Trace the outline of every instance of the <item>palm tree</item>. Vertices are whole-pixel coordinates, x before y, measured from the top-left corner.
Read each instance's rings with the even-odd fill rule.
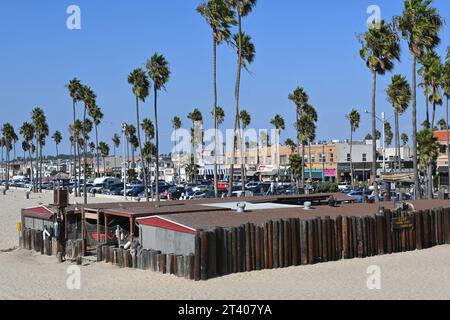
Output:
[[[145,144],[151,143],[153,146],[155,145],[151,142],[154,140],[155,134],[155,130],[154,125],[150,119],[148,118],[144,118],[141,124],[141,127],[144,132],[145,138]],[[146,153],[147,157],[146,158],[146,165],[148,166],[148,170],[150,185],[153,185],[153,181],[152,166],[153,161],[152,159],[155,152],[149,152],[151,153]],[[153,199],[154,197],[153,186],[151,189],[151,198]],[[147,151],[149,150],[149,146],[147,146]]]
[[[100,142],[98,148],[98,150],[102,158],[103,165],[104,169],[104,174],[106,177],[106,165],[105,158],[108,157],[110,152],[110,148],[107,143],[103,142]]]
[[[35,130],[32,124],[28,122],[24,122],[20,129],[19,133],[22,135],[23,139],[23,148],[25,152],[29,151],[28,152],[30,160],[30,179],[32,182],[34,174],[33,167],[33,159],[32,154],[35,147],[33,144],[34,137],[35,133]]]
[[[394,61],[400,59],[400,48],[399,39],[391,24],[387,24],[382,20],[378,26],[372,26],[364,35],[360,35],[359,38],[362,48],[360,51],[361,58],[366,61],[366,64],[372,74],[372,136],[376,137],[376,95],[377,75],[384,75],[387,71],[391,71],[394,67]],[[372,171],[374,189],[378,191],[377,172],[377,157],[376,142],[373,138],[373,148]],[[378,192],[375,192],[375,202],[379,202],[379,196]]]
[[[419,159],[420,166],[422,171],[426,171],[426,183],[427,197],[432,200],[433,196],[432,168],[429,164],[435,162],[438,156],[439,152],[439,145],[431,130],[425,128],[418,133],[417,139],[418,143]]]
[[[304,163],[302,158],[297,154],[291,154],[289,160],[289,164],[291,172],[291,173],[297,180],[299,179],[302,172],[302,168],[304,167]]]
[[[304,152],[304,145],[301,140],[300,135],[300,129],[302,129],[298,126],[300,123],[300,118],[302,114],[304,106],[308,104],[309,97],[305,90],[301,87],[297,87],[287,98],[292,101],[296,106],[296,118],[295,127],[297,134],[297,142],[298,154],[300,157],[300,146],[302,146],[302,159],[305,159]],[[304,188],[304,169],[302,169],[300,180],[300,185],[299,182],[297,179],[297,188]]]
[[[128,83],[132,85],[132,90],[135,96],[136,100],[136,114],[137,120],[136,124],[137,132],[137,136],[141,157],[142,158],[143,153],[141,140],[140,129],[139,105],[139,101],[145,102],[145,99],[149,96],[150,84],[147,76],[142,69],[138,68],[133,71],[128,77]],[[145,160],[141,159],[145,192],[146,201],[149,202],[148,187],[148,183],[146,171],[146,167]]]
[[[279,137],[281,133],[282,130],[285,130],[285,122],[283,118],[278,114],[269,122],[275,127],[277,137]],[[279,159],[279,154],[277,151],[275,159],[278,168],[278,170],[280,166]],[[279,146],[279,142],[277,140],[276,142],[275,149],[277,150]]]
[[[289,148],[291,152],[291,157],[294,154],[295,150],[297,147],[296,143],[291,139],[289,138],[285,141],[284,145],[288,147],[290,147]],[[294,174],[292,169],[292,167],[290,171],[291,173],[291,182],[295,181],[294,180]]]
[[[172,120],[172,128],[174,129],[175,137],[174,147],[173,152],[176,152],[177,152],[177,156],[178,156],[177,161],[176,175],[178,176],[178,183],[182,182],[180,180],[181,173],[180,175],[180,155],[176,147],[178,141],[177,140],[177,130],[179,130],[181,128],[182,124],[182,120],[177,116],[175,116]],[[176,159],[174,158],[173,158],[174,160]]]
[[[396,17],[394,19],[396,27],[400,30],[403,38],[407,41],[412,61],[412,125],[414,177],[415,185],[415,197],[421,198],[419,192],[420,188],[418,170],[417,143],[417,92],[416,69],[418,58],[424,55],[426,49],[431,50],[440,44],[439,32],[443,24],[443,20],[439,14],[436,8],[431,6],[433,0],[405,0],[403,12],[402,16]]]
[[[170,76],[170,72],[169,65],[167,61],[164,56],[159,54],[155,53],[147,63],[147,69],[150,77],[153,81],[154,97],[155,126],[156,140],[156,200],[159,201],[160,200],[159,189],[159,137],[158,120],[157,103],[158,91],[165,89],[165,86],[169,80]]]
[[[114,134],[112,140],[114,152],[114,166],[116,169],[117,165],[116,156],[116,151],[119,147],[121,143],[121,140],[119,134],[115,133],[117,134]]]
[[[447,52],[445,62],[443,69],[443,73],[442,84],[443,93],[446,99],[446,119],[445,123],[446,123],[445,129],[447,132],[446,136],[447,142],[446,140],[447,159],[450,159],[450,133],[448,123],[449,125],[449,109],[450,87],[450,45],[447,49]],[[448,185],[450,189],[450,161],[448,161]]]
[[[82,85],[80,81],[76,78],[73,78],[66,87],[68,89],[70,96],[72,99],[73,117],[73,121],[72,125],[75,126],[76,116],[76,104],[82,100],[81,92],[82,90]],[[77,173],[76,175],[77,170],[76,167],[77,157],[77,153],[76,151],[77,147],[76,140],[75,136],[71,136],[74,138],[71,140],[75,141],[74,146],[73,144],[74,156],[74,160],[73,175],[76,180]],[[76,187],[74,190],[75,196],[78,196],[77,189]]]
[[[431,81],[430,76],[431,78],[430,69],[437,56],[433,50],[427,50],[425,54],[419,57],[418,56],[418,61],[421,66],[418,70],[418,74],[422,77],[422,81],[419,86],[424,88],[425,103],[426,111],[426,121],[430,122],[429,107],[429,101]]]
[[[230,27],[236,24],[234,17],[234,13],[231,9],[227,0],[210,0],[198,6],[197,10],[202,16],[210,27],[212,31],[213,47],[213,98],[214,102],[213,109],[213,114],[215,133],[214,160],[214,187],[215,197],[218,198],[218,185],[217,162],[217,157],[218,149],[217,142],[218,118],[216,111],[218,106],[217,87],[217,46],[224,42],[228,42],[231,36]]]
[[[394,135],[392,131],[392,127],[390,123],[388,122],[386,122],[384,126],[385,141],[385,145],[389,147],[390,146],[391,146]]]
[[[446,130],[447,124],[445,119],[443,118],[441,118],[437,123],[439,127],[439,130],[442,131]]]
[[[241,16],[239,13],[239,32],[233,38],[235,44],[238,50],[238,67],[235,92],[235,109],[234,130],[234,134],[232,154],[232,160],[230,171],[230,177],[228,195],[231,196],[233,183],[234,171],[234,162],[236,151],[236,142],[240,140],[240,132],[239,109],[240,92],[241,74],[242,67],[248,71],[249,65],[254,61],[256,49],[250,36],[241,31]],[[242,11],[241,6],[243,2],[247,1],[255,3],[257,1],[247,0],[231,0],[236,2],[238,7],[237,12]],[[244,186],[244,179],[242,179],[242,183]],[[252,6],[250,5],[250,11]]]
[[[89,115],[90,115],[93,121],[95,129],[96,140],[95,144],[96,148],[95,159],[96,157],[96,166],[97,170],[96,173],[96,177],[100,177],[99,170],[99,164],[98,160],[99,154],[98,156],[99,150],[99,146],[98,139],[99,141],[98,132],[98,127],[102,120],[104,116],[99,106],[95,104],[89,111]]]
[[[242,191],[245,192],[246,174],[246,163],[245,150],[247,149],[245,143],[245,135],[243,135],[240,142],[241,148],[241,161]],[[251,116],[247,110],[241,110],[240,114],[239,115],[239,119],[241,123],[242,128],[242,132],[244,132],[248,127],[251,123]]]
[[[388,87],[387,92],[387,99],[391,104],[393,106],[395,118],[395,156],[398,162],[398,169],[401,170],[401,163],[400,140],[399,115],[405,113],[408,107],[411,100],[411,89],[409,84],[405,77],[401,75],[397,74],[392,77],[391,83]]]
[[[130,162],[130,158],[129,156],[130,154],[129,149],[131,141],[133,137],[136,133],[136,129],[133,124],[132,126],[130,123],[130,125],[126,125],[125,131],[125,135],[127,143],[126,150],[127,148],[127,162]],[[134,162],[134,157],[132,160],[133,164]]]
[[[433,108],[432,115],[432,120],[431,124],[432,128],[434,128],[436,109],[436,105],[442,106],[443,102],[443,98],[440,91],[442,82],[443,72],[443,66],[439,57],[434,62],[430,69],[431,77],[430,76],[431,84],[431,94],[429,99],[432,104]]]
[[[353,160],[353,135],[359,127],[360,126],[361,116],[359,112],[355,109],[353,109],[347,116],[346,114],[346,118],[349,122],[351,131],[350,138],[350,170],[351,182],[353,186],[354,181]]]
[[[92,162],[93,166],[93,170],[88,170],[91,177],[92,177],[92,173],[94,177],[97,177],[97,172],[96,174],[95,167],[95,163],[98,151],[99,150],[97,146],[96,148],[96,143],[92,142],[89,142],[88,146]],[[99,177],[100,177],[100,173],[98,176]],[[97,159],[99,159],[98,157]]]
[[[82,120],[76,119],[76,120],[74,124],[70,126],[70,130],[72,133],[74,138],[75,138],[74,142],[75,154],[75,159],[77,159],[79,172],[78,173],[75,177],[78,182],[76,188],[74,189],[75,191],[75,197],[77,197],[81,195],[80,191],[81,167],[81,147],[83,144],[83,139],[81,138],[81,134],[83,130],[83,125],[81,121]]]
[[[201,112],[198,108],[195,108],[192,112],[188,114],[187,118],[192,121],[193,126],[191,130],[191,140],[193,152],[193,161],[196,162],[195,157],[197,150],[196,151],[196,146],[200,144],[200,143],[203,144],[203,136],[199,137],[196,135],[197,131],[195,128],[200,124],[201,125],[203,121],[203,116]],[[195,173],[194,177],[196,181],[197,179],[197,175]],[[199,134],[202,135],[202,133]]]
[[[59,145],[62,141],[62,136],[61,132],[57,131],[52,135],[52,139],[54,140],[56,148],[56,156],[58,163],[58,172],[59,170],[59,159],[58,161],[59,156],[59,152],[58,147]]]
[[[39,158],[38,164],[37,185],[38,183],[40,193],[42,190],[42,174],[43,152],[43,148],[45,145],[45,140],[49,133],[49,129],[44,111],[41,108],[37,107],[32,111],[32,119],[33,125],[35,129],[36,148],[36,155],[38,160]]]
[[[404,132],[401,136],[401,140],[404,147],[405,146],[408,144],[409,140],[409,136],[405,133]]]
[[[10,153],[12,149],[12,144],[15,139],[16,141],[16,135],[13,126],[9,123],[7,123],[3,125],[2,130],[2,134],[4,139],[4,143],[6,152],[6,177],[5,186],[6,190],[9,190],[10,164]]]
[[[87,174],[86,170],[87,162],[87,140],[86,125],[87,115],[96,104],[96,95],[91,88],[87,86],[83,86],[81,91],[81,95],[84,106],[83,121],[84,125],[82,126],[83,154],[84,163],[83,174],[84,174],[83,179],[84,180],[83,187],[83,196],[84,204],[87,204]]]

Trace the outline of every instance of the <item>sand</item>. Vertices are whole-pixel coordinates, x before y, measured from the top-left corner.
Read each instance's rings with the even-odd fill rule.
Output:
[[[167,275],[163,275],[141,270],[120,269],[108,264],[100,263],[93,263],[81,267],[81,286],[79,290],[70,290],[67,286],[68,268],[74,265],[69,263],[57,264],[55,257],[46,257],[17,248],[17,237],[16,224],[20,219],[20,208],[50,202],[52,194],[32,195],[30,200],[24,200],[23,191],[12,190],[7,196],[0,196],[0,215],[2,219],[0,226],[0,299],[176,299],[196,299],[239,300],[243,299],[260,300],[282,299],[287,300],[314,299],[450,299],[450,246],[442,246],[427,250],[362,259],[357,259],[283,269],[237,274],[202,282],[193,282]],[[371,290],[367,289],[367,268],[374,265],[381,269],[381,290]],[[102,202],[111,202],[110,199],[95,198],[89,201]]]

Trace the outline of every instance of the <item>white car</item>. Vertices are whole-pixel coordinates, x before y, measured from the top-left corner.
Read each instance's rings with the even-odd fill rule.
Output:
[[[202,199],[206,198],[206,193],[201,191],[197,191],[195,192],[189,196],[189,200]]]

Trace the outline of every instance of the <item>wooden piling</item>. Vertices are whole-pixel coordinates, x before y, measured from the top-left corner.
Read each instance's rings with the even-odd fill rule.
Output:
[[[299,250],[300,246],[299,235],[299,223],[298,225],[299,220],[297,219],[291,219],[290,222],[291,232],[290,230],[292,247],[291,253],[292,257],[292,265],[297,267],[300,263],[299,262]]]
[[[249,272],[252,270],[252,266],[251,247],[251,232],[250,227],[251,229],[250,223],[248,223],[244,225],[245,243],[245,271]]]
[[[202,231],[201,233],[200,231],[201,245],[200,264],[201,280],[205,281],[206,280],[208,279],[208,272],[207,268],[208,260],[208,249],[209,251],[208,244],[208,232]]]
[[[198,230],[196,233],[195,240],[195,247],[194,266],[194,271],[193,269],[194,276],[194,280],[196,281],[200,281],[201,277],[201,253],[202,249],[201,242],[201,234]]]
[[[275,269],[279,268],[279,221],[273,221],[273,237],[272,242],[273,246],[272,251],[272,256],[273,268]]]
[[[307,265],[309,260],[308,259],[309,250],[308,245],[308,225],[309,227],[308,221],[304,220],[300,220],[300,250],[301,254],[300,259],[301,265]]]
[[[217,250],[216,233],[215,231],[212,231],[208,232],[208,263],[207,261],[208,266],[207,267],[208,279],[213,278],[217,276]]]

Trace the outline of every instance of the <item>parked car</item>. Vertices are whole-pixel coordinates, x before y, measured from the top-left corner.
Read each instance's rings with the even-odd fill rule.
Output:
[[[127,185],[126,195],[132,197],[138,197],[145,189],[144,185],[133,185],[129,187]]]
[[[203,199],[207,197],[207,194],[205,192],[201,191],[195,191],[194,193],[190,194],[188,199],[191,200]]]

